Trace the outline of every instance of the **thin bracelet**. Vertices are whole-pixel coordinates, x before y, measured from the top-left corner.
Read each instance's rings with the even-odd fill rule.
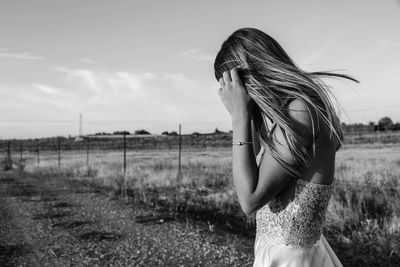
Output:
[[[245,144],[251,144],[254,142],[250,142],[246,141],[244,142],[238,142],[236,143],[232,142],[232,145],[236,145],[241,146]]]

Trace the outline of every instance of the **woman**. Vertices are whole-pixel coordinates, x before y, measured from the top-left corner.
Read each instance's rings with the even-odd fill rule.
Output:
[[[271,37],[259,30],[252,28],[244,28],[236,31],[223,43],[214,63],[215,75],[220,84],[219,95],[223,103],[231,115],[233,131],[233,179],[241,208],[247,214],[256,213],[256,236],[254,248],[255,255],[254,266],[342,266],[340,262],[321,232],[327,206],[332,193],[334,182],[335,153],[341,146],[343,135],[338,117],[335,112],[328,88],[320,80],[321,75],[345,78],[359,82],[346,75],[324,72],[306,72],[297,67],[279,44]]]

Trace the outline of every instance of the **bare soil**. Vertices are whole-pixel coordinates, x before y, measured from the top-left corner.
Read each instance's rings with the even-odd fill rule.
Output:
[[[254,239],[245,235],[221,229],[209,222],[194,220],[190,218],[183,219],[163,213],[148,206],[137,204],[99,192],[93,188],[65,179],[50,177],[40,177],[19,172],[0,172],[0,266],[252,266]]]

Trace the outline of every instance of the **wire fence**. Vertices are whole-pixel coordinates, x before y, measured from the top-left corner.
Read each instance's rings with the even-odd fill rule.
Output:
[[[180,177],[182,173],[182,150],[197,150],[195,151],[213,150],[218,151],[222,150],[229,151],[231,147],[232,136],[232,132],[223,132],[217,131],[213,133],[205,134],[194,133],[192,134],[182,134],[182,128],[180,124],[178,133],[162,135],[134,135],[126,133],[119,135],[92,135],[73,137],[56,137],[36,139],[18,139],[0,140],[0,155],[3,154],[3,166],[7,160],[11,164],[13,163],[19,166],[56,166],[59,168],[68,166],[68,162],[78,163],[83,166],[91,167],[94,161],[98,161],[102,158],[113,157],[115,164],[121,165],[122,174],[126,174],[128,165],[127,159],[132,163],[132,153],[140,154],[144,151],[152,151],[151,156],[155,158],[159,157],[162,151],[168,151],[173,155],[177,155],[177,176]],[[344,145],[371,144],[387,144],[400,143],[400,131],[380,132],[370,132],[362,131],[353,131],[345,133]],[[150,156],[146,156],[149,161]]]
[[[81,163],[90,166],[92,157],[98,157],[102,154],[113,152],[117,154],[121,151],[121,161],[124,173],[126,173],[127,167],[127,152],[153,151],[176,151],[178,156],[178,174],[181,174],[182,162],[182,150],[188,150],[227,149],[231,147],[232,133],[219,132],[207,134],[197,134],[199,133],[181,135],[181,125],[179,125],[179,133],[172,135],[133,135],[125,133],[121,135],[92,135],[73,137],[56,137],[37,139],[18,139],[0,140],[0,154],[2,147],[4,157],[21,163],[29,161],[31,165],[35,162],[36,166],[40,166],[43,160],[56,160],[56,166],[61,167],[63,161],[73,157],[84,157],[84,161],[80,159]],[[389,144],[400,143],[400,131],[384,132],[377,132],[354,131],[345,133],[344,145],[372,144]]]

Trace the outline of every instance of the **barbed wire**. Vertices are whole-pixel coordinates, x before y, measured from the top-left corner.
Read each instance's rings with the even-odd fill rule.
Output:
[[[79,137],[94,139],[102,139],[106,141],[105,139],[115,140],[122,141],[119,139],[124,139],[123,134],[115,134],[110,133],[106,134],[91,134],[79,136],[72,136],[68,137],[62,136],[42,137],[38,138],[14,138],[0,139],[0,142],[4,142],[11,141],[11,142],[22,141],[44,140],[48,140],[55,139],[61,137],[64,139],[75,139]],[[369,136],[387,136],[387,137],[400,135],[400,130],[390,130],[382,131],[376,130],[374,126],[368,127],[368,128],[364,125],[363,129],[359,130],[356,125],[354,130],[350,129],[348,130],[344,130],[344,137],[351,138],[355,138],[361,135]],[[141,134],[127,133],[125,137],[130,139],[135,138],[147,138],[156,137],[175,138],[179,138],[179,134]],[[187,137],[191,136],[196,137],[215,135],[216,137],[220,136],[224,134],[232,134],[231,130],[226,132],[219,130],[219,132],[200,133],[196,132],[191,133],[181,134],[181,136]]]

